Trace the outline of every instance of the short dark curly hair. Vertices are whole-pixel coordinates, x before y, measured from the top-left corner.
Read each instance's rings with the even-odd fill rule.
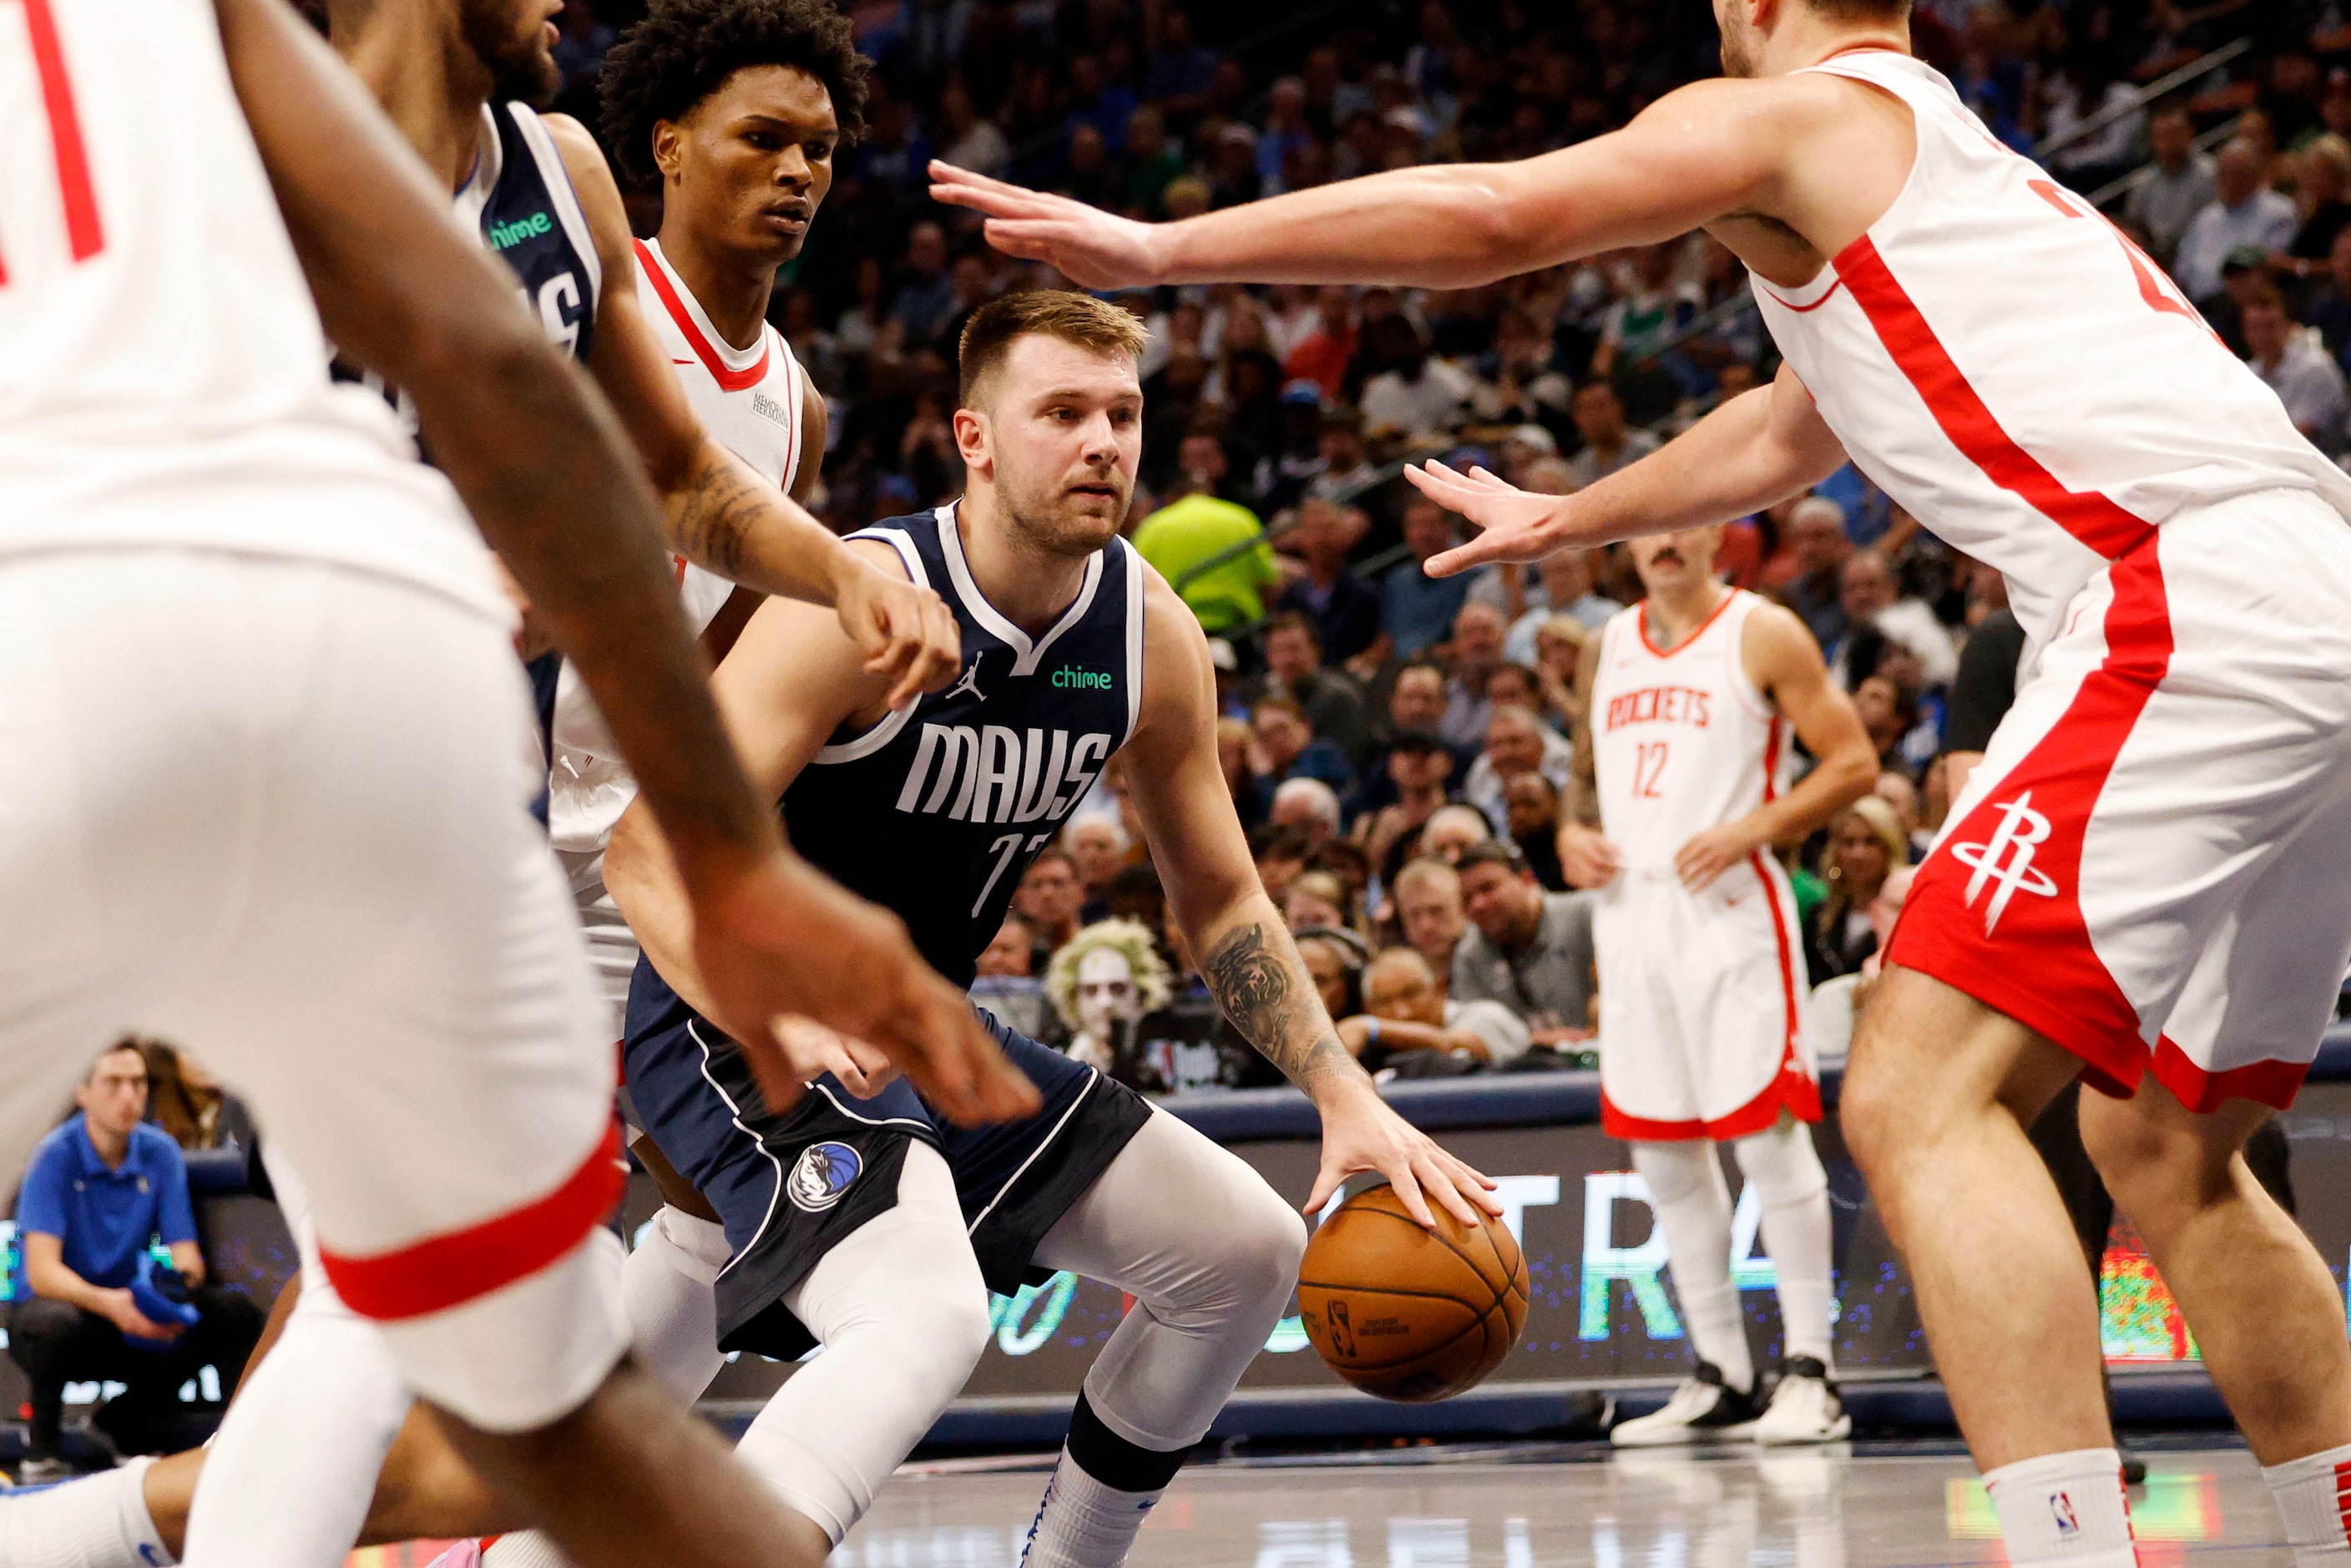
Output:
[[[683,120],[743,68],[775,64],[802,69],[827,88],[845,146],[862,135],[872,62],[856,50],[851,22],[826,0],[655,0],[644,18],[623,32],[602,61],[600,89],[603,132],[624,177],[643,185],[658,183],[651,135],[657,121]]]

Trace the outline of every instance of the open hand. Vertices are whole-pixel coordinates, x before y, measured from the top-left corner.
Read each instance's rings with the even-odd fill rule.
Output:
[[[1349,1175],[1375,1170],[1388,1178],[1409,1214],[1424,1227],[1434,1228],[1427,1193],[1466,1226],[1479,1225],[1479,1209],[1499,1216],[1502,1206],[1491,1192],[1495,1183],[1438,1145],[1384,1103],[1367,1079],[1343,1086],[1317,1103],[1322,1124],[1322,1159],[1315,1183],[1303,1208],[1310,1215],[1320,1212]]]
[[[958,622],[938,594],[877,568],[852,553],[856,567],[842,573],[835,591],[835,609],[841,626],[865,654],[867,674],[888,676],[893,683],[887,704],[893,710],[903,708],[952,679],[961,665]]]
[[[1422,465],[1406,465],[1403,475],[1416,487],[1446,508],[1465,517],[1482,530],[1479,537],[1426,559],[1422,569],[1431,579],[1451,576],[1490,562],[1533,562],[1573,541],[1561,537],[1566,497],[1527,492],[1517,488],[1481,466],[1474,466],[1465,475],[1433,458]]]
[[[696,894],[694,915],[695,962],[716,1023],[741,1044],[771,1111],[779,1114],[800,1100],[809,1075],[775,1030],[778,1019],[793,1014],[815,1021],[893,1062],[938,1111],[960,1125],[977,1125],[1030,1115],[1041,1103],[1036,1090],[1002,1055],[966,998],[925,964],[897,918],[779,850]]]
[[[1155,225],[1123,218],[1066,197],[1028,190],[935,160],[929,165],[934,200],[967,208],[984,214],[983,234],[991,246],[1008,256],[1048,263],[1081,287],[1106,290],[1148,286],[1162,281],[1155,254]]]

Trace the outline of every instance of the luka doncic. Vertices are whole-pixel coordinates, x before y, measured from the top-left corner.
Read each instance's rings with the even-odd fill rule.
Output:
[[[925,957],[952,980],[967,984],[1027,864],[1057,833],[1114,753],[1200,969],[1239,1030],[1315,1099],[1325,1132],[1316,1204],[1351,1170],[1381,1169],[1412,1202],[1488,1203],[1483,1179],[1393,1115],[1342,1046],[1253,865],[1216,758],[1214,677],[1197,621],[1119,536],[1141,450],[1140,326],[1118,307],[1070,292],[1037,292],[998,299],[975,311],[964,334],[956,435],[968,475],[962,501],[853,535],[853,545],[943,594],[963,635],[959,678],[901,713],[823,615],[774,601],[756,614],[715,679],[720,703],[754,782],[776,794],[795,845],[847,886],[903,917]],[[720,1212],[734,1255],[715,1283],[721,1343],[784,1356],[822,1343],[752,1425],[742,1457],[835,1542],[961,1385],[987,1333],[982,1284],[1008,1292],[1031,1267],[1087,1274],[1136,1298],[1092,1369],[1025,1559],[1031,1564],[1113,1564],[1284,1309],[1305,1237],[1298,1215],[1239,1159],[1094,1071],[997,1025],[998,1039],[1044,1093],[1038,1116],[975,1133],[941,1125],[903,1085],[862,1102],[827,1078],[786,1118],[768,1116],[734,1046],[697,1015],[680,896],[647,818],[633,811],[615,831],[606,879],[645,949],[632,991],[625,1066],[637,1108],[661,1150]]]

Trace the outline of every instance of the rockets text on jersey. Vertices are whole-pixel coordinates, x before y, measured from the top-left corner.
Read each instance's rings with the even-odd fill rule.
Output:
[[[1658,650],[1650,634],[1646,602],[1614,615],[1603,629],[1600,662],[1591,697],[1593,754],[1604,831],[1634,872],[1669,872],[1678,849],[1698,832],[1742,817],[1785,789],[1790,761],[1784,723],[1746,674],[1741,651],[1746,620],[1763,601],[1745,591],[1727,590],[1719,606],[1694,633],[1669,650]]]

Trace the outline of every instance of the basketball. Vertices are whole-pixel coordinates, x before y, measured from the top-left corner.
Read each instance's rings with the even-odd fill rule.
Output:
[[[1528,1277],[1520,1247],[1499,1218],[1482,1216],[1479,1227],[1467,1227],[1432,1201],[1437,1229],[1426,1230],[1410,1216],[1392,1186],[1382,1183],[1353,1195],[1316,1232],[1304,1253],[1298,1291],[1306,1333],[1323,1362],[1352,1385],[1383,1398],[1417,1404],[1447,1399],[1476,1386],[1503,1361],[1524,1325],[1529,1301]]]

